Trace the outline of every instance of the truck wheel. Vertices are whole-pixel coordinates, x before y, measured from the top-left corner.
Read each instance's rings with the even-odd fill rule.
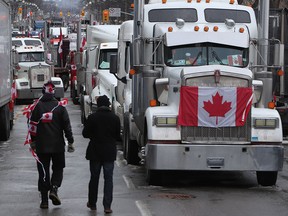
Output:
[[[162,171],[160,170],[154,170],[146,169],[146,182],[150,185],[155,185],[157,186],[162,185]]]
[[[276,184],[278,172],[276,171],[258,171],[256,172],[258,184],[262,186],[272,186]]]
[[[12,111],[13,112],[9,112],[10,114],[10,130],[12,130],[14,125],[14,107]]]
[[[124,116],[124,131],[123,136],[124,134],[123,141],[123,149],[124,157],[126,160],[128,164],[138,165],[140,160],[140,159],[138,156],[138,144],[136,140],[131,140],[130,137],[130,128],[129,117],[129,113],[125,113]]]
[[[81,115],[81,123],[84,124],[85,124],[86,120],[85,112],[84,105],[84,97],[82,94],[80,97],[80,101]]]
[[[69,76],[65,75],[62,75],[61,77],[64,87],[64,91],[68,91],[67,90],[69,86]]]
[[[7,141],[9,139],[10,135],[10,114],[8,105],[7,104],[0,108],[0,140],[3,141]]]

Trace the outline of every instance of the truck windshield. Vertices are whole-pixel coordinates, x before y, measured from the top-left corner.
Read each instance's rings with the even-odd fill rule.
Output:
[[[190,66],[213,65],[226,65],[238,67],[246,67],[248,64],[248,48],[244,48],[208,43],[204,43],[200,44],[188,46],[187,45],[183,46],[168,47],[164,46],[164,61],[167,66],[175,67]]]
[[[115,49],[102,49],[100,52],[99,60],[99,64],[98,69],[108,69],[106,70],[110,69],[110,57],[112,54],[117,55],[117,50]]]
[[[19,62],[37,62],[46,60],[44,58],[44,53],[42,52],[30,52],[28,53],[20,53],[18,54],[19,58]]]

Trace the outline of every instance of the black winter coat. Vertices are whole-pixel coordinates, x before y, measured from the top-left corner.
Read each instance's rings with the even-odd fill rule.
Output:
[[[37,126],[37,130],[36,137],[31,137],[33,141],[36,141],[36,153],[56,153],[65,152],[65,143],[63,131],[69,143],[73,143],[74,141],[69,116],[66,108],[62,106],[58,106],[53,112],[53,117],[51,122],[42,122],[42,119]],[[58,102],[52,95],[44,94],[32,112],[31,121],[38,122],[44,113],[51,112],[52,109],[57,106]]]
[[[88,160],[104,162],[109,161],[116,161],[116,144],[119,139],[120,141],[120,120],[118,116],[113,113],[108,107],[103,106],[98,108],[96,112],[90,115],[85,123],[82,133],[83,137],[90,139],[86,152],[86,159]]]

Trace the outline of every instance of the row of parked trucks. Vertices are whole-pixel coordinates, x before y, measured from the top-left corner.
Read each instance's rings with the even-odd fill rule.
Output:
[[[264,26],[265,22],[260,22],[262,31],[258,30],[254,9],[230,0],[199,1],[181,0],[150,0],[148,4],[141,0],[134,2],[134,19],[117,26],[88,26],[86,50],[77,57],[82,60],[77,62],[77,92],[74,96],[79,98],[81,106],[81,118],[83,124],[89,114],[94,111],[97,96],[105,94],[110,98],[112,110],[120,117],[122,125],[124,158],[131,164],[142,163],[145,167],[148,184],[157,184],[161,182],[162,172],[169,170],[233,171],[255,171],[259,185],[265,186],[274,185],[277,180],[278,171],[282,170],[284,156],[282,122],[277,110],[267,108],[267,104],[276,104],[271,78],[276,73],[284,70],[283,59],[283,44],[279,43],[270,45],[263,43],[267,37]],[[269,66],[265,60],[269,51],[278,57]],[[269,1],[263,1],[260,6],[263,13],[269,12]],[[108,37],[108,28],[114,28],[115,38]],[[109,43],[115,47],[106,49],[102,46]]]
[[[258,31],[255,13],[251,7],[240,5],[234,0],[195,1],[185,0],[150,0],[149,4],[144,4],[144,0],[134,2],[135,11],[133,20],[124,22],[121,26],[89,26],[87,32],[87,42],[85,51],[80,53],[80,32],[74,63],[70,62],[70,70],[75,72],[72,79],[75,92],[73,101],[81,104],[81,117],[83,124],[89,114],[93,112],[97,96],[106,94],[112,102],[112,110],[120,117],[122,125],[124,156],[128,163],[142,163],[145,167],[148,184],[158,184],[161,180],[162,172],[170,170],[233,171],[255,171],[259,185],[268,186],[276,184],[278,172],[282,170],[284,157],[282,122],[278,110],[266,108],[268,102],[273,105],[278,98],[273,95],[274,75],[284,69],[283,43],[267,44],[263,38],[268,37],[265,19],[260,20],[261,27]],[[8,139],[11,120],[11,110],[8,105],[11,100],[12,73],[11,48],[11,38],[5,31],[1,31],[2,56],[1,79],[4,83],[1,87],[1,138]],[[63,86],[62,79],[54,77],[50,70],[51,66],[42,61],[30,66],[20,65],[17,76],[19,88],[27,86],[39,88],[48,77]],[[278,57],[269,65],[265,59],[269,52]],[[0,11],[9,17],[9,9],[2,0]],[[268,1],[260,1],[260,9],[264,14],[269,5]],[[11,28],[8,19],[3,23],[8,23],[7,29]],[[279,77],[280,83],[284,81]]]

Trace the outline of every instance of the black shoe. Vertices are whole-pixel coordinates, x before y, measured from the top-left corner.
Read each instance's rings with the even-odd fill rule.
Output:
[[[91,203],[87,202],[87,207],[91,209],[92,210],[97,210],[96,206],[93,206],[89,204]]]
[[[50,189],[49,197],[52,201],[53,205],[61,205],[61,202],[57,194],[58,188],[58,187],[54,185],[54,187],[53,185],[51,191]]]
[[[41,199],[40,208],[43,209],[48,209],[48,192],[41,192]]]

